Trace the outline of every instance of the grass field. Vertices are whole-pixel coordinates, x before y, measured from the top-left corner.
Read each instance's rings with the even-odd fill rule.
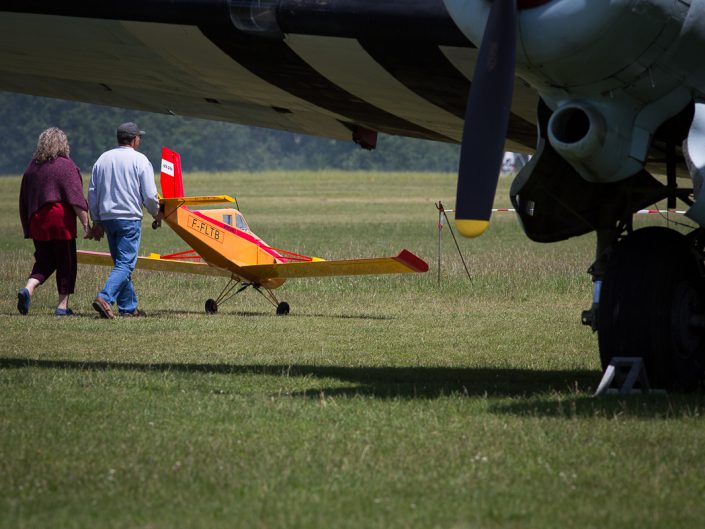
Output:
[[[396,254],[403,246],[423,256],[432,266],[427,275],[290,281],[276,293],[291,304],[291,315],[279,318],[264,300],[250,292],[222,306],[217,315],[206,316],[202,305],[223,288],[223,280],[137,271],[133,277],[147,319],[99,321],[90,306],[109,270],[81,266],[72,306],[82,317],[54,318],[55,286],[51,281],[35,293],[29,317],[16,314],[16,295],[32,265],[31,242],[22,239],[17,212],[18,177],[0,178],[0,330],[0,527],[231,528],[525,528],[576,527],[693,528],[705,525],[705,399],[702,394],[590,398],[601,376],[595,335],[580,323],[580,311],[590,306],[593,235],[549,246],[528,242],[511,214],[498,214],[484,238],[460,242],[473,279],[467,279],[447,229],[443,231],[441,285],[437,275],[436,200],[454,203],[454,176],[445,174],[287,173],[187,174],[188,194],[235,194],[253,230],[274,246],[327,259]],[[155,232],[145,224],[141,253],[178,251],[184,246],[166,227]],[[501,180],[497,206],[506,208],[509,180]],[[80,241],[79,247],[104,251],[108,244]],[[650,217],[637,222],[665,223]]]

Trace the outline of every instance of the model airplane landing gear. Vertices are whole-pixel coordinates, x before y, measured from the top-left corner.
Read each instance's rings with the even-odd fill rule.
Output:
[[[218,309],[218,305],[215,300],[211,298],[212,299],[208,299],[205,303],[205,312],[208,314],[213,314],[217,313]]]
[[[290,308],[288,302],[279,302],[277,298],[273,292],[268,289],[264,289],[259,285],[253,285],[256,291],[262,295],[266,299],[276,308],[276,315],[285,315],[289,314]]]
[[[606,264],[599,299],[599,308],[596,313],[599,348],[603,370],[613,357],[643,357],[649,379],[654,387],[681,390],[694,390],[702,380],[705,372],[705,280],[703,276],[703,255],[695,237],[683,235],[669,228],[651,227],[634,231],[616,244]]]
[[[239,280],[231,278],[216,299],[209,298],[205,303],[205,312],[208,314],[216,314],[218,311],[218,307],[225,302],[244,290],[252,284],[250,283],[243,283],[239,289],[233,293],[233,290],[241,283]]]
[[[286,302],[279,302],[272,291],[254,283],[242,283],[238,279],[231,279],[216,299],[209,298],[205,303],[205,312],[208,314],[216,314],[220,305],[250,287],[252,287],[276,308],[276,315],[285,315],[290,313],[290,305]],[[233,290],[239,285],[241,285],[234,293]]]

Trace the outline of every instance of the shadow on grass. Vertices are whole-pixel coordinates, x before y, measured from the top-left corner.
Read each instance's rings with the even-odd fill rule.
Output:
[[[617,420],[631,418],[666,419],[701,418],[705,417],[705,392],[701,391],[689,394],[657,394],[645,395],[637,394],[626,396],[615,395],[601,396],[596,398],[583,396],[567,396],[563,394],[555,394],[547,398],[527,398],[524,402],[496,403],[489,405],[489,412],[497,414],[533,417],[547,417],[571,419],[588,417],[605,418]]]
[[[394,318],[390,316],[368,315],[362,314],[358,315],[346,314],[324,314],[316,313],[312,314],[290,313],[284,316],[276,315],[274,308],[270,312],[258,311],[235,311],[231,312],[225,311],[208,317],[262,317],[273,316],[287,318],[324,318],[352,320],[376,320],[380,321],[393,320]],[[205,311],[169,310],[160,310],[156,311],[150,311],[150,315],[157,317],[163,315],[204,315]]]
[[[226,310],[217,314],[207,316],[215,318],[222,317],[271,317],[298,318],[324,318],[348,320],[369,320],[382,321],[395,320],[393,316],[357,314],[331,314],[313,313],[309,314],[303,313],[291,313],[285,316],[276,315],[274,308],[270,312],[260,311],[236,311],[230,312]],[[205,311],[169,309],[163,310],[151,310],[147,311],[147,318],[157,319],[161,316],[206,316],[206,315]],[[0,312],[0,316],[30,318],[34,316],[46,317],[50,316],[55,319],[53,311],[40,309],[26,316],[20,316],[16,311]],[[84,312],[74,314],[71,319],[77,318],[100,319],[100,315],[95,312]]]
[[[705,416],[705,391],[684,395],[676,394],[589,397],[600,377],[599,371],[583,370],[550,371],[490,368],[401,367],[357,367],[290,365],[183,364],[179,363],[126,363],[101,361],[44,360],[12,358],[1,358],[0,369],[40,368],[51,369],[97,371],[121,370],[126,371],[250,375],[321,379],[324,384],[320,387],[286,393],[287,397],[312,399],[363,396],[384,399],[435,399],[443,396],[456,395],[488,398],[488,412],[501,415],[564,418],[593,417],[614,419],[634,417],[641,418],[670,419]],[[353,383],[353,387],[330,387],[324,383],[327,378]],[[492,399],[512,399],[503,402]]]
[[[443,395],[458,394],[477,396],[500,397],[529,396],[553,391],[568,392],[577,386],[583,388],[598,381],[599,373],[587,370],[563,371],[545,371],[514,369],[482,368],[418,367],[354,367],[298,365],[255,365],[176,363],[126,363],[107,361],[50,360],[13,358],[0,358],[0,369],[33,368],[96,371],[116,370],[150,372],[169,372],[217,374],[238,374],[274,376],[292,378],[334,379],[355,384],[346,388],[322,386],[313,390],[292,393],[293,396],[317,397],[321,391],[330,396],[343,395],[367,395],[376,397],[435,398]]]

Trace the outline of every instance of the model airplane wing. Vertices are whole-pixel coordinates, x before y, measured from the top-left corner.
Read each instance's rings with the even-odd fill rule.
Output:
[[[374,275],[408,273],[420,273],[428,271],[428,264],[408,250],[402,250],[399,255],[392,257],[326,261],[322,260],[259,265],[240,266],[232,265],[230,271],[212,266],[204,262],[194,262],[177,259],[169,259],[155,253],[138,257],[136,268],[141,269],[179,273],[228,277],[235,275],[256,283],[269,279],[342,276],[359,275]],[[78,263],[103,266],[114,266],[110,253],[78,250]]]
[[[322,260],[244,266],[239,268],[239,273],[251,280],[256,282],[267,279],[344,276],[357,275],[374,275],[408,273],[422,273],[428,271],[428,264],[408,250],[402,250],[398,256],[391,257],[328,261]]]
[[[160,254],[153,253],[148,256],[142,256],[138,257],[136,268],[149,270],[182,273],[213,276],[230,277],[231,272],[210,266],[203,262],[196,262],[174,259],[162,258]],[[79,263],[84,264],[104,266],[115,266],[109,253],[79,250],[77,253]]]
[[[216,195],[212,196],[185,197],[167,198],[160,198],[160,204],[174,204],[178,207],[184,205],[197,205],[195,206],[209,205],[227,203],[234,203],[235,201],[233,198],[227,195]]]

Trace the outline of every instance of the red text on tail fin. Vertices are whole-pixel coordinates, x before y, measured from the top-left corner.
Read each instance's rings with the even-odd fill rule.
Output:
[[[161,171],[160,184],[161,182],[162,196],[166,198],[183,197],[184,195],[180,157],[180,154],[163,146],[162,150]]]

